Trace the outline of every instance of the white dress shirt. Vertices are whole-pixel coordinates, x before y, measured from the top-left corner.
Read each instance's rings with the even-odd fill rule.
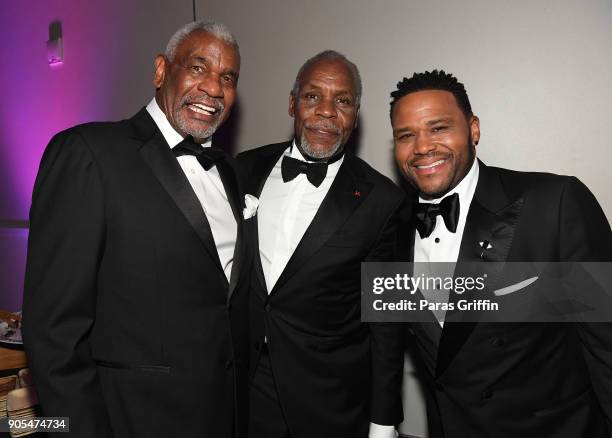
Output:
[[[210,226],[221,264],[227,279],[230,280],[237,234],[237,224],[230,205],[216,165],[206,172],[194,156],[188,154],[177,158],[180,165],[203,208]],[[146,108],[171,149],[176,146],[184,139],[171,125],[157,103],[154,97]],[[212,141],[209,137],[202,146],[211,147]]]
[[[294,143],[284,152],[274,166],[261,192],[258,210],[258,231],[260,256],[268,293],[270,293],[313,219],[335,178],[345,157],[343,157],[328,166],[326,177],[318,188],[313,186],[308,180],[305,174],[301,173],[294,179],[285,183],[282,178],[281,165],[284,155],[303,161],[307,161]]]
[[[417,230],[415,232],[414,255],[414,262],[446,262],[457,263],[460,248],[469,208],[473,198],[478,180],[479,170],[478,162],[475,158],[472,166],[466,175],[456,187],[440,198],[427,200],[419,197],[419,203],[440,203],[443,199],[456,193],[459,197],[459,217],[456,232],[452,233],[447,229],[443,219],[439,214],[436,218],[435,228],[429,237],[421,238]],[[448,291],[445,296],[443,291],[436,291],[431,297],[437,297],[436,301],[448,301]],[[444,322],[444,311],[434,312],[442,327]],[[415,265],[414,277],[420,275],[420,269],[426,269],[424,265]],[[431,300],[426,292],[422,291],[425,298]],[[432,272],[422,272],[426,275]],[[452,275],[453,271],[445,274]]]

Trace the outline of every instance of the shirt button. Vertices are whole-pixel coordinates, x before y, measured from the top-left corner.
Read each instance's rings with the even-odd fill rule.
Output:
[[[266,312],[270,312],[271,310],[271,306],[268,304],[266,304],[264,308]]]
[[[231,360],[229,360],[225,362],[225,369],[228,370],[233,366],[231,365],[233,365]]]
[[[490,389],[486,389],[488,390],[483,391],[481,395],[482,399],[483,400],[487,400],[491,398],[493,394],[493,393]]]
[[[195,175],[196,173],[195,169],[192,169],[190,170],[191,174]]]
[[[434,239],[435,243],[439,243],[440,241],[441,240],[437,237]]]

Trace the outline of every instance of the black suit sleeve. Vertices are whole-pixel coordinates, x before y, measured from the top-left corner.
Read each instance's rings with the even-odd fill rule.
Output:
[[[403,376],[404,350],[403,325],[398,323],[370,323],[371,341],[371,367],[372,371],[371,388],[371,422],[382,425],[397,425],[403,421],[403,413],[401,395],[401,389]],[[387,221],[376,242],[364,262],[386,262],[395,260],[399,219],[399,208],[396,208],[392,215]]]
[[[612,261],[612,247],[610,226],[604,214],[592,193],[577,178],[569,178],[564,190],[560,214],[560,247],[561,261],[597,261],[608,262]],[[612,434],[612,323],[584,323],[579,325],[579,334],[583,344],[583,349],[593,386],[603,410],[607,418],[609,430]]]
[[[68,416],[70,421],[70,435],[82,437],[111,437],[112,434],[88,338],[95,321],[97,276],[103,247],[105,229],[103,193],[99,171],[91,153],[81,135],[73,131],[58,134],[50,143],[44,154],[34,188],[31,211],[23,312],[23,332],[26,352],[44,416]]]

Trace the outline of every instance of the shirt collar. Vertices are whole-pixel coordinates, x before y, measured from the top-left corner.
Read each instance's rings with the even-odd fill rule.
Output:
[[[479,173],[479,166],[478,161],[475,157],[472,166],[464,178],[450,191],[440,198],[430,199],[424,199],[419,196],[419,203],[439,203],[442,199],[455,193],[459,194],[460,207],[461,205],[460,212],[467,212],[467,208],[471,203],[477,184]]]
[[[183,141],[183,137],[175,130],[169,122],[166,116],[157,103],[154,97],[145,108],[149,113],[166,141],[170,147],[173,148]],[[209,148],[212,144],[212,137],[208,137],[202,145]]]

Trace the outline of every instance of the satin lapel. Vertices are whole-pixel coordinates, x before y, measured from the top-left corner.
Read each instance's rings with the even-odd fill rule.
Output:
[[[265,154],[259,155],[253,165],[249,186],[257,188],[254,195],[259,199],[263,188],[272,170],[283,152],[289,147],[290,143],[285,143]],[[256,253],[254,264],[255,274],[259,281],[266,298],[268,294],[259,250],[258,220],[259,216],[255,215],[254,234]]]
[[[163,187],[174,201],[187,220],[191,225],[202,242],[206,250],[220,271],[223,272],[209,223],[199,201],[176,159],[159,130],[156,130],[155,134],[143,144],[140,150],[141,155]]]
[[[234,169],[231,166],[226,160],[221,160],[216,165],[230,205],[237,224],[237,233],[236,242],[234,250],[233,261],[230,277],[228,297],[228,303],[231,298],[232,294],[236,287],[240,276],[244,256],[243,245],[244,247],[243,236],[243,220],[242,211],[244,202],[241,197]]]
[[[347,153],[336,177],[313,219],[270,294],[274,293],[286,283],[304,264],[347,220],[350,216],[366,199],[371,189],[372,184],[362,179],[356,173],[358,164],[355,157],[351,154]],[[359,196],[354,195],[358,192]]]
[[[256,188],[254,195],[259,198],[266,182],[272,170],[283,152],[289,147],[291,143],[281,143],[261,154],[254,160],[253,167],[251,174],[251,178],[250,185]]]
[[[512,244],[515,228],[518,221],[523,203],[523,198],[510,199],[502,187],[500,179],[493,169],[489,168],[480,162],[479,177],[475,194],[469,210],[463,235],[458,259],[458,263],[499,262],[505,262]],[[478,323],[474,322],[461,322],[462,312],[455,311],[447,313],[438,352],[436,375],[442,374],[467,340]],[[478,272],[467,272],[468,267],[459,265],[458,269],[464,272],[455,271],[455,277],[487,274],[490,276],[494,272],[486,272],[490,268],[500,269],[498,264],[479,263]],[[489,242],[492,247],[487,250],[482,247],[480,242]],[[452,293],[449,301],[456,302],[459,295]]]

